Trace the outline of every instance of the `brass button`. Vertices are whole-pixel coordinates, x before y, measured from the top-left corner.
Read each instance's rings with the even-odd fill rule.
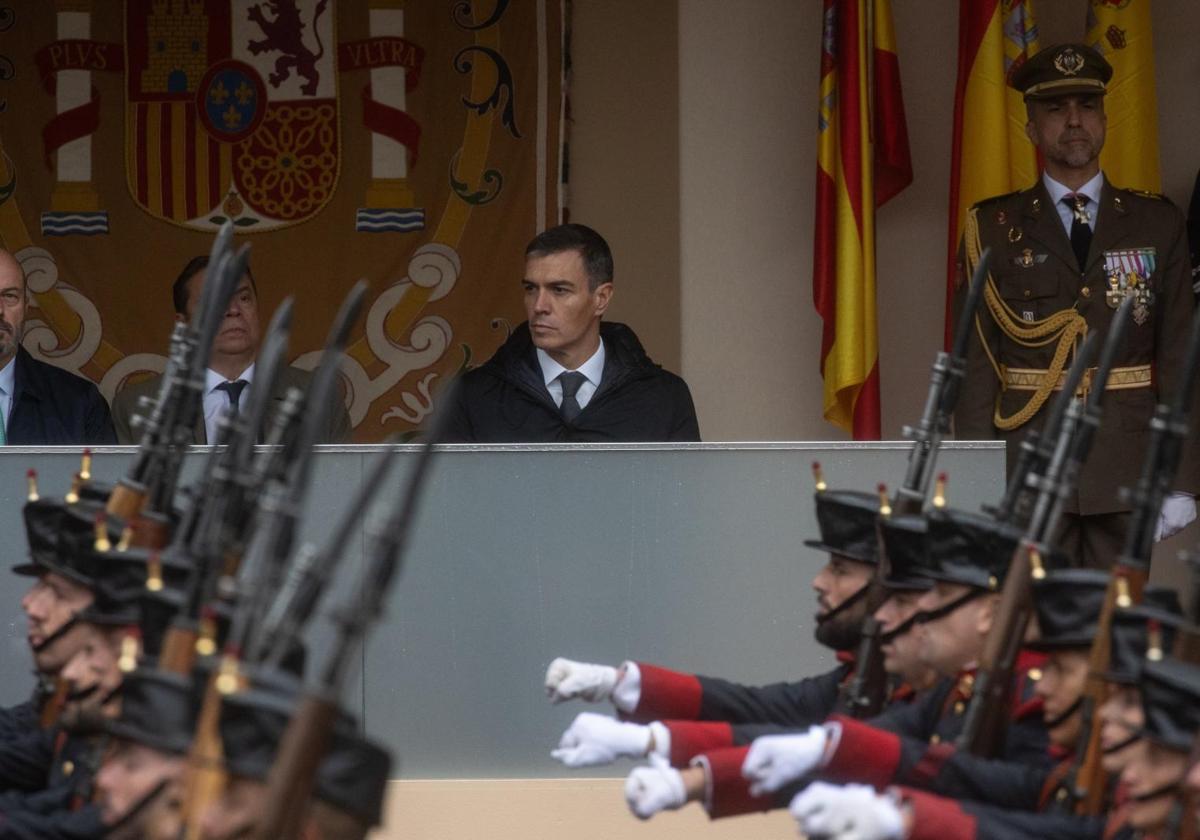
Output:
[[[1060,787],[1055,794],[1055,798],[1060,802],[1066,800],[1068,795],[1068,791],[1064,788]]]
[[[941,742],[940,736],[934,733],[929,740],[930,743],[935,745]]]
[[[62,769],[64,776],[68,776],[72,775],[75,768],[75,766],[73,762],[69,760],[63,762]]]
[[[1083,286],[1080,291],[1080,294],[1085,298],[1090,298],[1091,291],[1089,286]]]
[[[1027,289],[1025,290],[1024,291],[1024,297],[1028,299],[1029,298],[1031,297],[1031,290]]]
[[[961,700],[955,703],[953,708],[955,713],[961,715],[965,710],[965,705]]]
[[[1042,677],[1042,671],[1037,668],[1032,668],[1027,671],[1029,678],[1033,681],[1039,681]]]

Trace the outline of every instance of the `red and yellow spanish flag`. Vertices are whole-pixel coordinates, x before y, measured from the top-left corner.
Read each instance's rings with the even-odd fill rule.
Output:
[[[824,385],[823,417],[853,434],[854,439],[879,439],[880,417],[875,258],[875,210],[912,182],[912,171],[900,83],[890,0],[824,0],[814,258],[814,304],[823,321],[821,362]]]
[[[1101,156],[1101,165],[1108,178],[1119,186],[1156,192],[1161,190],[1155,74],[1150,0],[1089,0],[1086,42],[1101,52],[1113,67],[1114,73],[1105,98],[1107,121],[1107,137]]]
[[[957,278],[956,257],[962,228],[969,208],[980,200],[1031,186],[1038,176],[1037,151],[1024,132],[1027,119],[1022,94],[1007,85],[1011,72],[1038,51],[1037,32],[1031,0],[960,0],[958,62],[954,115],[949,210],[948,265],[945,335],[946,348],[953,341],[951,302]]]

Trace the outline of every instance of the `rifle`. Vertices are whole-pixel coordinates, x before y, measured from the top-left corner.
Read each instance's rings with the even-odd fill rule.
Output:
[[[239,571],[239,601],[220,662],[208,681],[189,758],[183,809],[186,840],[200,838],[200,820],[208,805],[216,800],[225,784],[224,772],[219,769],[222,752],[219,730],[221,696],[239,689],[241,652],[249,640],[254,616],[258,615],[268,590],[277,589],[277,569],[289,553],[295,529],[311,480],[312,448],[328,422],[338,382],[338,371],[350,330],[361,311],[367,284],[361,281],[348,294],[334,322],[320,365],[305,400],[307,413],[290,459],[280,479],[271,481],[262,492],[258,511],[252,520],[254,532],[245,553],[245,564]],[[227,563],[222,572],[232,574]]]
[[[990,248],[985,248],[975,268],[964,306],[959,316],[951,352],[939,351],[932,367],[930,384],[921,418],[915,427],[906,426],[903,430],[904,437],[911,441],[905,477],[890,505],[886,505],[886,490],[880,485],[887,512],[919,513],[924,506],[940,445],[949,427],[966,369],[966,352],[972,324],[985,286]],[[881,653],[882,631],[874,612],[885,596],[883,583],[888,574],[885,545],[880,531],[878,538],[878,562],[868,599],[868,612],[862,624],[854,671],[840,700],[845,713],[860,719],[875,716],[886,703],[888,684]]]
[[[401,568],[437,440],[443,439],[451,413],[442,407],[408,477],[396,508],[389,516],[376,518],[366,526],[367,556],[360,584],[332,614],[338,636],[319,673],[319,683],[303,694],[283,736],[268,778],[264,815],[254,835],[259,840],[293,840],[298,837],[315,780],[316,771],[327,750],[348,670],[370,624],[381,615],[384,601]],[[452,405],[456,384],[446,393],[443,406]]]
[[[173,333],[171,351],[157,399],[143,425],[138,455],[128,473],[118,483],[108,501],[107,511],[128,521],[139,515],[143,521],[138,544],[161,549],[167,542],[170,514],[184,448],[190,441],[200,409],[209,354],[230,299],[245,270],[249,256],[249,246],[243,246],[235,257],[231,254],[232,224],[226,223],[214,241],[200,302],[189,326],[177,325]]]
[[[986,641],[957,747],[983,757],[994,757],[1003,741],[1015,663],[1029,621],[1032,577],[1044,575],[1041,559],[1046,534],[1039,527],[1046,521],[1044,516],[1037,522],[1031,521],[1016,549],[1007,572],[992,627]],[[1082,412],[1078,400],[1070,399],[1057,404],[1067,406],[1063,418],[1050,418],[1059,430],[1055,444],[1055,453],[1044,472],[1045,487],[1056,485],[1064,466]],[[1078,349],[1064,385],[1064,392],[1076,394],[1085,372],[1096,352],[1096,339],[1094,334],[1087,337]],[[1040,482],[1037,476],[1030,475],[1030,482]]]
[[[1193,320],[1178,384],[1171,400],[1158,402],[1150,424],[1151,438],[1137,485],[1126,495],[1133,508],[1124,546],[1114,566],[1096,636],[1090,654],[1089,673],[1081,709],[1085,748],[1077,753],[1079,757],[1072,769],[1072,791],[1076,813],[1083,815],[1100,814],[1105,806],[1107,775],[1103,768],[1099,726],[1093,721],[1096,711],[1106,698],[1107,687],[1102,675],[1107,671],[1111,653],[1112,616],[1117,607],[1127,607],[1141,602],[1150,567],[1155,532],[1160,512],[1177,473],[1183,447],[1188,436],[1190,415],[1197,375],[1200,370],[1200,314],[1199,310]]]
[[[190,491],[192,503],[176,531],[167,554],[185,559],[191,567],[184,606],[173,622],[164,640],[159,668],[181,674],[190,674],[194,663],[201,610],[214,586],[211,581],[219,571],[226,545],[232,540],[228,525],[231,510],[239,511],[248,506],[256,489],[240,479],[246,464],[252,460],[254,443],[283,368],[292,316],[293,300],[289,297],[276,309],[256,361],[256,375],[247,400],[246,410],[237,414],[224,413],[220,419],[216,445],[208,454],[200,481]]]
[[[958,747],[984,757],[993,757],[999,752],[1007,728],[1009,703],[1016,659],[1023,642],[1031,613],[1032,579],[1046,574],[1040,560],[1056,533],[1065,500],[1076,488],[1079,470],[1086,459],[1101,418],[1108,377],[1123,343],[1132,304],[1129,296],[1113,317],[1090,387],[1084,400],[1071,399],[1059,425],[1053,453],[1043,472],[1028,479],[1038,492],[1033,512],[1007,572],[994,622],[985,644]],[[1076,394],[1097,344],[1094,333],[1083,341],[1064,386]]]

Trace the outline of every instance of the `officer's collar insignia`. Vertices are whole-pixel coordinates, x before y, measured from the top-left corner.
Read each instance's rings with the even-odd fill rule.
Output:
[[[1114,196],[1113,201],[1113,206],[1115,210],[1119,212],[1124,213],[1126,209],[1123,201],[1120,196]]]
[[[1084,67],[1084,58],[1071,47],[1067,47],[1057,54],[1053,62],[1056,69],[1065,76],[1072,77],[1077,75]]]
[[[1001,225],[1005,225],[1007,222],[1007,213],[1003,210],[998,210],[996,216],[996,220],[997,224]]]
[[[1022,238],[1023,234],[1022,230],[1018,227],[1009,228],[1008,235],[1008,240],[1013,243],[1019,242]]]
[[[1036,197],[1032,199],[1031,206],[1031,210],[1035,215],[1040,214],[1041,210],[1041,199]]]

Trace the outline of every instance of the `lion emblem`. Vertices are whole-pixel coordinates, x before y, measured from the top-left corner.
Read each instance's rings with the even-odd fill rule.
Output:
[[[316,94],[320,77],[317,64],[324,54],[324,48],[316,24],[328,5],[328,0],[318,0],[311,22],[319,49],[315,54],[303,43],[303,31],[307,25],[302,19],[296,0],[268,0],[252,5],[248,11],[249,20],[262,31],[264,39],[248,41],[248,49],[253,56],[265,52],[280,52],[273,71],[268,76],[269,83],[276,88],[291,75],[293,68],[297,75],[305,80],[300,90],[309,97]],[[264,7],[273,17],[269,19],[263,11]]]

